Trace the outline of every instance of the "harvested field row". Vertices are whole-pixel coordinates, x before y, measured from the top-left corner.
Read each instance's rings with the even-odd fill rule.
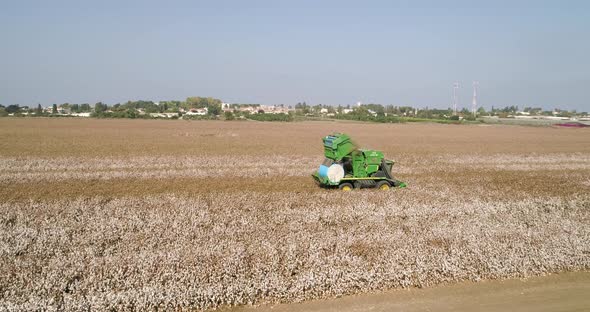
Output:
[[[110,179],[133,178],[142,179],[187,178],[222,177],[229,176],[247,178],[278,176],[284,177],[307,176],[316,169],[323,159],[319,157],[310,157],[277,155],[262,157],[221,155],[213,157],[176,157],[166,156],[118,158],[114,157],[98,158],[80,158],[0,157],[0,183],[19,183],[45,180],[50,181],[97,179],[106,180]],[[502,154],[492,155],[440,155],[435,157],[423,156],[402,156],[403,161],[394,167],[394,174],[409,175],[435,171],[487,170],[513,171],[554,170],[590,170],[590,155],[578,153],[576,154],[527,155]]]
[[[21,182],[0,183],[0,197],[6,201],[51,200],[67,198],[102,196],[108,198],[131,196],[140,196],[171,193],[187,195],[214,194],[221,191],[272,192],[287,190],[294,192],[316,192],[323,193],[331,191],[319,188],[310,176],[275,175],[252,177],[229,176],[183,177],[166,177],[161,175],[153,179],[139,179],[135,177],[102,179],[77,179],[72,174],[69,179],[57,180],[54,175],[52,180],[37,180]],[[590,193],[590,174],[587,170],[533,171],[501,171],[485,169],[471,170],[467,169],[459,171],[450,169],[399,175],[397,176],[409,185],[409,189],[399,191],[416,194],[415,201],[427,203],[435,199],[442,200],[448,196],[489,200],[524,199],[532,197],[565,196]],[[373,190],[361,190],[359,196],[372,196]]]
[[[590,269],[590,199],[586,196],[532,198],[516,201],[486,201],[456,197],[450,190],[436,194],[426,202],[416,202],[415,197],[416,192],[381,192],[369,197],[333,192],[298,194],[290,192],[240,192],[182,197],[174,195],[142,198],[132,197],[113,199],[97,197],[82,199],[0,204],[0,289],[0,308],[25,310],[42,309],[82,310],[178,308],[182,309],[203,308],[259,302],[295,301],[393,287],[426,286],[444,282],[535,275],[556,271]]]
[[[274,156],[264,157],[242,156],[244,157],[219,156],[215,157],[153,157],[84,159],[64,158],[53,159],[39,158],[0,158],[0,182],[26,182],[43,180],[48,181],[59,181],[71,179],[99,179],[103,180],[127,178],[146,179],[171,178],[176,177],[182,178],[190,177],[194,178],[215,177],[252,177],[250,178],[273,176],[309,176],[322,160],[322,158]]]
[[[337,131],[354,134],[354,139],[364,147],[381,150],[391,157],[398,158],[398,155],[426,155],[455,154],[465,152],[476,154],[501,153],[527,154],[532,153],[544,154],[551,153],[590,153],[590,129],[569,129],[533,128],[510,126],[466,126],[431,124],[382,124],[323,122],[302,122],[285,124],[240,122],[200,121],[130,120],[33,119],[4,118],[0,123],[0,155],[13,157],[32,156],[48,157],[73,156],[86,158],[120,156],[124,157],[166,155],[175,157],[201,155],[205,156],[228,155],[248,155],[255,156],[273,154],[317,157],[322,151],[320,139],[328,133]]]
[[[68,198],[90,198],[98,196],[111,199],[132,196],[166,195],[172,193],[187,196],[214,194],[220,191],[277,192],[287,189],[295,193],[308,192],[326,192],[326,190],[318,188],[311,177],[276,177],[265,179],[261,179],[253,183],[252,179],[235,177],[229,178],[225,177],[219,178],[212,177],[204,178],[141,179],[110,179],[107,184],[102,180],[65,180],[59,183],[52,184],[42,181],[22,183],[12,183],[0,188],[0,195],[6,202],[53,201]]]

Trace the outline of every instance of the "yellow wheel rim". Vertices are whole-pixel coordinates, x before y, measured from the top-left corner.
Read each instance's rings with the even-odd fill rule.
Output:
[[[390,189],[389,185],[385,184],[381,185],[379,189],[382,190],[388,190]]]
[[[346,185],[347,186],[343,186],[342,189],[344,191],[351,191],[352,189],[350,186]]]

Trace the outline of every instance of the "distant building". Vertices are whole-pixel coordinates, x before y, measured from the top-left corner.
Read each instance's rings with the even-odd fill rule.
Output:
[[[279,114],[281,113],[288,114],[290,110],[287,108],[283,106],[275,105],[259,105],[261,106],[257,109],[265,112],[263,113],[270,114]]]
[[[241,112],[255,114],[256,114],[258,110],[251,106],[247,106],[243,107],[240,107],[239,110]]]
[[[206,107],[204,108],[192,108],[185,113],[185,115],[193,116],[195,115],[199,116],[203,116],[208,114],[208,108]]]
[[[171,118],[175,116],[178,116],[178,113],[150,113],[150,116],[154,118]]]
[[[69,114],[72,116],[79,117],[90,117],[91,115],[91,113],[89,112],[83,112],[81,113],[73,113]]]

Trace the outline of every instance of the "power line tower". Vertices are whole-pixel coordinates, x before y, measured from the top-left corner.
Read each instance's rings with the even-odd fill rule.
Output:
[[[473,81],[473,89],[472,108],[472,113],[474,117],[476,117],[477,111],[477,87],[479,86],[479,82],[477,81]]]
[[[455,82],[453,85],[453,107],[454,115],[457,115],[458,101],[458,96],[457,92],[460,87],[460,86],[459,82]]]

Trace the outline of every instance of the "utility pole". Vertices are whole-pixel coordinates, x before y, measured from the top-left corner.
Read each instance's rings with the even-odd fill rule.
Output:
[[[460,86],[459,82],[455,82],[453,85],[453,107],[454,115],[457,115],[458,101],[458,96],[457,92],[460,87]]]
[[[477,81],[473,81],[473,90],[472,107],[472,111],[473,117],[476,117],[477,111],[477,88],[479,84],[479,82]]]

